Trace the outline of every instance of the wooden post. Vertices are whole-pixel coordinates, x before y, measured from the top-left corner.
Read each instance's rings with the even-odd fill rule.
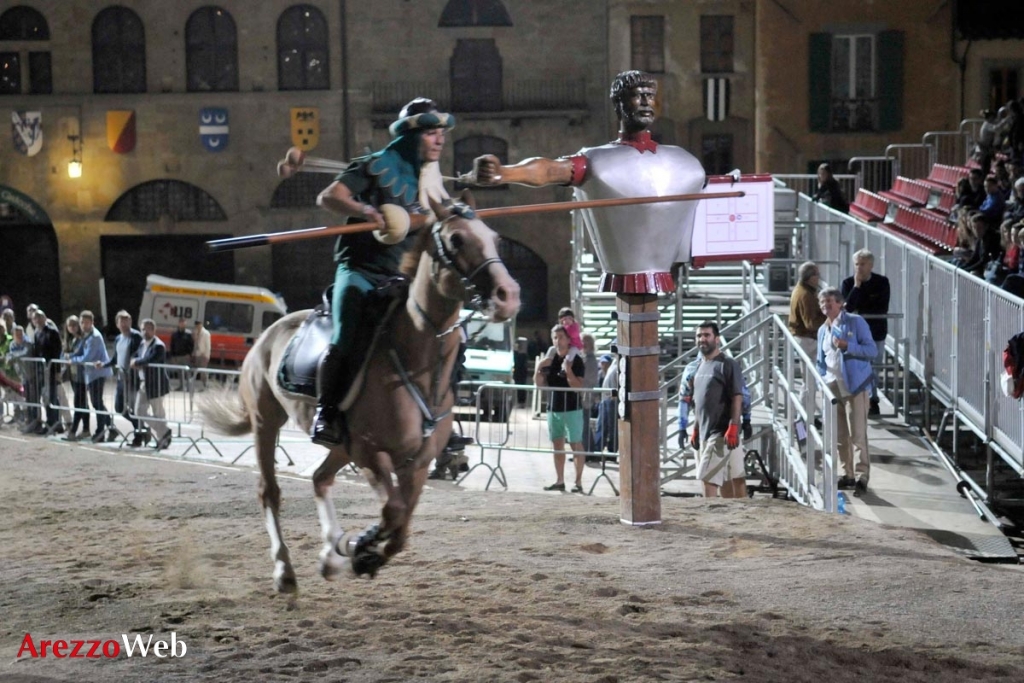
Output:
[[[660,490],[659,415],[658,366],[659,354],[657,297],[652,294],[618,294],[617,299],[618,329],[618,350],[625,362],[625,378],[620,374],[619,402],[620,408],[619,433],[620,500],[620,518],[623,523],[633,525],[661,524]]]

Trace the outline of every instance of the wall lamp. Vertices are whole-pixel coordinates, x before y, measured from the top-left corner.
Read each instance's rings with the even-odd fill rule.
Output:
[[[67,135],[68,139],[72,142],[73,154],[71,161],[68,164],[68,176],[73,179],[80,178],[82,173],[82,163],[81,154],[82,150],[81,143],[81,136],[77,135]]]

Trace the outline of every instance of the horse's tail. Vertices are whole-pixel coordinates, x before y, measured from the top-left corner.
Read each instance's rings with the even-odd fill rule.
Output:
[[[224,389],[225,390],[210,390],[198,396],[197,401],[205,422],[214,430],[228,436],[240,436],[252,432],[252,425],[248,414],[238,393]]]

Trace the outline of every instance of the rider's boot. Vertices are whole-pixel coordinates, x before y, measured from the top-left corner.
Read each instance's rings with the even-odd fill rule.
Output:
[[[331,344],[323,359],[320,375],[321,386],[316,418],[311,435],[314,443],[328,447],[342,445],[346,432],[343,415],[338,406],[348,388],[346,359],[339,346]]]

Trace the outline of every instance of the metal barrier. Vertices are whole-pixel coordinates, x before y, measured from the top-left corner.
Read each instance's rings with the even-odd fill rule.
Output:
[[[781,181],[787,187],[799,193],[813,196],[817,189],[818,182],[816,174],[777,174],[772,177],[777,181]],[[856,174],[835,174],[834,178],[838,181],[845,196],[849,202],[853,202],[860,187],[860,177]]]
[[[926,132],[922,137],[922,144],[931,147],[932,151],[930,166],[936,163],[954,166],[962,166],[970,156],[974,142],[970,134],[962,131],[934,131]]]
[[[884,153],[885,157],[892,157],[896,159],[895,168],[895,175],[913,178],[924,178],[929,174],[934,156],[934,149],[931,145],[921,144],[892,144],[887,146]]]
[[[902,314],[904,322],[903,340],[889,338],[904,367],[914,374],[928,390],[948,406],[950,417],[967,425],[1017,473],[1024,476],[1024,403],[1005,396],[997,387],[1002,368],[1002,351],[1009,337],[1024,329],[1024,304],[1021,300],[885,232],[851,217],[840,215],[799,196],[800,209],[809,217],[808,259],[837,259],[846,262],[856,244],[871,244],[876,255],[876,270],[891,279],[891,312]],[[844,221],[842,228],[814,223],[815,218]]]
[[[874,192],[890,188],[898,174],[897,159],[893,156],[862,156],[851,158],[848,163],[849,169],[857,174],[859,178],[859,187]]]
[[[508,488],[506,475],[502,466],[502,454],[508,451],[553,454],[544,409],[555,395],[575,395],[583,413],[582,450],[578,451],[567,445],[573,456],[601,458],[601,471],[586,494],[591,495],[601,480],[607,481],[616,496],[619,492],[607,469],[607,460],[618,458],[617,443],[617,416],[612,390],[599,388],[583,389],[543,387],[497,383],[487,383],[479,386],[476,392],[474,427],[474,438],[480,449],[479,458],[459,480],[461,482],[478,468],[485,468],[489,473],[485,491],[496,479],[503,488]],[[523,408],[519,408],[518,395],[522,391],[530,395]],[[489,451],[495,452],[495,462],[488,462],[486,456]],[[533,406],[541,406],[540,412],[535,412]],[[614,438],[607,433],[610,425]],[[600,429],[599,435],[594,433],[595,429]],[[494,419],[496,415],[504,419]]]

